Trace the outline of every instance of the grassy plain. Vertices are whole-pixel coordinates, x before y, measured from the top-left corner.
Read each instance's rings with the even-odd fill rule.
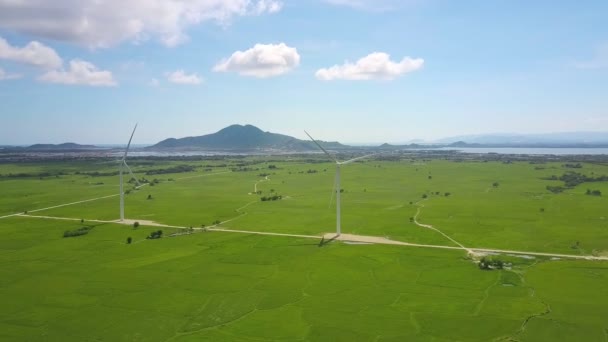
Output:
[[[109,223],[95,223],[87,220],[117,220],[119,196],[34,212],[52,206],[117,194],[118,186],[115,171],[117,163],[105,161],[0,164],[0,216],[27,211],[31,214],[85,219],[84,225],[95,225],[88,235],[63,239],[63,232],[84,226],[80,222],[17,217],[0,219],[0,340],[65,341],[101,340],[112,341],[303,341],[476,341],[505,340],[604,341],[608,336],[607,262],[506,258],[515,263],[512,270],[481,271],[463,252],[395,246],[332,243],[319,247],[319,240],[213,232],[156,240],[144,239],[155,227],[132,228]],[[400,241],[451,246],[452,242],[436,232],[413,224],[409,218],[434,226],[466,246],[575,254],[603,254],[608,250],[608,182],[584,183],[558,194],[547,191],[546,185],[564,185],[561,181],[543,179],[572,171],[594,176],[608,175],[608,166],[587,163],[574,170],[557,162],[544,164],[485,162],[461,162],[422,159],[394,161],[372,160],[343,167],[343,232],[386,237]],[[335,230],[335,202],[331,204],[334,164],[283,157],[269,162],[258,158],[199,161],[160,161],[134,160],[130,163],[137,176],[160,181],[127,194],[126,217],[188,227],[222,221],[221,227],[243,230],[315,235]],[[184,164],[196,166],[193,172],[148,175],[144,172]],[[259,198],[276,193],[283,196],[283,200],[263,202]],[[586,195],[587,188],[601,190],[603,196]],[[30,177],[5,177],[26,172]],[[129,246],[124,242],[129,235],[135,242]],[[86,175],[81,172],[101,172],[101,176]],[[51,173],[42,177],[30,176],[39,173]]]
[[[80,341],[93,340],[116,341],[404,341],[487,341],[495,339],[574,341],[604,340],[608,309],[605,289],[608,267],[607,263],[558,261],[539,263],[521,258],[512,271],[481,271],[460,252],[374,245],[329,244],[319,248],[317,240],[228,233],[209,232],[157,240],[144,240],[151,228],[134,229],[112,224],[99,224],[87,235],[74,238],[61,238],[63,231],[80,227],[79,223],[15,217],[2,220],[3,238],[0,245],[0,296],[3,304],[0,310],[0,339],[10,341]],[[134,238],[133,245],[124,244],[127,235]]]
[[[421,228],[409,220],[419,212],[418,221],[438,228],[467,247],[489,248],[572,254],[603,254],[608,250],[608,182],[585,183],[557,194],[547,191],[546,185],[563,185],[563,181],[543,179],[554,175],[559,176],[570,171],[591,175],[608,175],[608,166],[586,164],[580,169],[565,168],[562,163],[532,164],[523,161],[507,164],[496,162],[458,162],[439,160],[419,161],[370,161],[347,165],[342,172],[342,226],[345,233],[380,236],[407,242],[454,245],[449,240],[433,231]],[[300,161],[265,162],[254,159],[248,160],[250,171],[229,172],[244,161],[239,159],[225,166],[225,162],[215,162],[224,167],[199,167],[194,172],[145,176],[149,179],[157,178],[162,181],[154,186],[147,186],[128,195],[126,210],[128,218],[155,221],[165,224],[198,227],[218,221],[225,222],[223,226],[235,229],[317,235],[335,230],[335,201],[331,202],[334,170],[331,163],[307,163]],[[32,201],[32,208],[49,204],[117,193],[116,177],[93,177],[78,175],[69,175],[58,178],[4,181],[2,187],[8,188],[11,195],[3,198],[0,211],[10,213],[12,209],[26,210],[28,201]],[[112,197],[96,201],[44,211],[44,215],[109,220],[118,219],[118,197]],[[139,165],[133,161],[135,173],[140,176],[146,169],[168,167],[168,165]],[[260,197],[271,195],[272,191],[283,196],[281,201],[260,202]],[[586,189],[601,190],[604,196],[586,196]],[[256,183],[261,195],[252,194]],[[112,165],[103,165],[102,170],[109,171]],[[205,163],[189,163],[200,166]]]

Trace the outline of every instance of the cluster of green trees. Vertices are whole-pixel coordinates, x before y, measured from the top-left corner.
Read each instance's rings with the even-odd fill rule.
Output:
[[[75,237],[85,235],[89,233],[89,231],[93,229],[93,227],[86,226],[73,230],[65,231],[63,235],[64,238],[71,237]]]
[[[185,173],[194,171],[196,168],[195,166],[187,165],[179,165],[175,166],[163,169],[155,169],[146,171],[145,174],[148,175],[168,174],[173,173]]]
[[[566,168],[575,168],[579,169],[583,167],[582,166],[580,163],[573,164],[569,163],[561,165]]]
[[[567,172],[559,177],[555,175],[543,179],[548,180],[560,180],[564,182],[566,187],[571,188],[575,187],[580,184],[588,182],[601,182],[608,181],[608,176],[604,175],[597,177],[591,177],[580,173],[574,172]]]
[[[84,172],[78,171],[76,171],[75,174],[78,175],[83,175],[93,177],[104,177],[115,176],[119,174],[119,171],[105,172],[94,171],[90,172],[82,171]]]
[[[557,194],[562,192],[566,189],[564,187],[558,186],[546,186],[546,189],[551,192]]]
[[[505,265],[504,262],[498,259],[495,259],[483,257],[479,262],[478,267],[483,270],[502,269],[503,269]]]
[[[0,174],[0,178],[37,178],[58,177],[63,175],[67,175],[67,173],[59,171],[60,172],[52,172],[30,173],[15,173],[17,174],[9,173],[4,175]]]
[[[236,168],[231,168],[231,171],[234,172],[244,172],[255,171],[259,171],[259,168],[255,168],[245,167],[240,167]]]
[[[161,238],[163,234],[162,230],[158,230],[151,233],[146,239],[157,239]]]
[[[593,190],[587,189],[586,193],[587,195],[596,196],[601,196],[601,191],[599,190]]]
[[[259,199],[262,201],[275,201],[283,199],[281,195],[275,195],[277,194],[270,196],[264,196]]]

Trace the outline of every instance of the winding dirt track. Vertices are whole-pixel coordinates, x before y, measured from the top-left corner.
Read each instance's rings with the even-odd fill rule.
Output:
[[[338,236],[334,233],[326,233],[321,236],[255,231],[228,229],[217,227],[220,225],[238,218],[247,213],[242,213],[237,217],[206,228],[192,228],[195,230],[261,235],[291,237],[299,238],[320,239],[330,241],[336,240],[338,241],[358,243],[394,245],[410,247],[442,249],[459,250],[465,251],[470,255],[480,255],[491,253],[507,254],[528,255],[561,258],[608,261],[608,256],[578,255],[562,254],[538,252],[466,247],[446,234],[431,225],[419,223],[417,219],[420,213],[420,209],[424,207],[421,203],[414,218],[414,223],[422,228],[431,229],[437,232],[460,247],[439,245],[419,244],[392,240],[383,237],[348,234],[342,234]],[[23,213],[18,213],[0,216],[0,219],[11,217],[25,217],[43,219],[75,221],[79,221],[82,219],[49,216],[33,215],[29,214],[42,211],[119,196],[119,194],[105,196],[38,209],[28,211],[28,214]],[[112,223],[132,226],[136,221],[142,226],[160,227],[182,229],[189,229],[189,227],[176,226],[158,223],[153,221],[145,220],[128,219],[123,221],[116,220],[112,221],[106,220],[85,220],[89,222]],[[231,171],[225,172],[217,172],[198,176],[179,178],[184,179],[226,173]],[[239,211],[255,202],[252,202],[236,210]],[[257,182],[253,188],[257,191]],[[262,182],[269,180],[267,176]]]
[[[193,228],[194,230],[203,231],[261,235],[314,239],[319,240],[351,242],[359,243],[392,245],[408,247],[425,248],[456,250],[460,250],[475,254],[482,254],[493,253],[506,254],[529,255],[562,258],[588,260],[608,261],[608,257],[588,255],[576,255],[508,250],[477,248],[467,248],[451,246],[419,244],[392,240],[382,237],[347,234],[342,234],[338,236],[334,233],[327,233],[321,236],[315,235],[308,235],[254,231],[219,228],[215,225],[207,228]],[[163,224],[152,221],[130,219],[123,221],[85,220],[91,222],[112,223],[132,226],[135,221],[139,222],[141,226],[146,226],[183,229],[190,228]],[[75,221],[79,221],[81,219],[21,214],[18,214],[14,216],[44,219]]]

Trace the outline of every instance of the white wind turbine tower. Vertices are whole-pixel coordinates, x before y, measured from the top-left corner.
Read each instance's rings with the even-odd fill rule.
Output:
[[[139,189],[140,185],[126,161],[127,156],[130,146],[132,140],[135,132],[137,128],[137,123],[132,133],[125,151],[123,157],[120,161],[119,167],[120,189],[120,222],[124,221],[124,196],[123,173],[123,168],[126,167],[132,178],[135,180]]]
[[[308,136],[323,152],[333,160],[336,164],[335,185],[334,190],[336,194],[336,232],[337,236],[341,236],[341,199],[340,176],[340,166],[354,162],[358,160],[366,158],[371,156],[375,154],[366,155],[341,162],[332,155],[327,152],[309,133],[305,131]]]

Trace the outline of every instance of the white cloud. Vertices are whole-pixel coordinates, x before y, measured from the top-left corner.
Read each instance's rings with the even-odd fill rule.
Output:
[[[408,57],[403,58],[400,62],[395,62],[390,60],[390,55],[379,52],[374,52],[367,56],[360,59],[354,64],[347,61],[344,65],[335,65],[329,68],[319,69],[315,75],[317,79],[325,81],[338,80],[391,80],[407,73],[415,71],[423,67],[424,60],[419,58],[415,59]]]
[[[39,77],[39,80],[44,82],[71,85],[106,86],[113,86],[118,85],[113,78],[112,72],[100,70],[90,62],[76,59],[69,62],[69,70],[59,69],[61,70],[53,70],[46,73]]]
[[[63,64],[62,60],[53,49],[43,44],[36,41],[32,41],[23,47],[18,47],[12,46],[4,39],[0,36],[0,59],[3,59],[50,69],[58,68]]]
[[[174,46],[189,40],[185,31],[191,26],[210,21],[227,26],[235,17],[252,16],[278,12],[282,7],[282,2],[278,0],[106,0],[0,0],[0,28],[50,39],[71,42],[93,48],[102,48],[112,46],[124,41],[141,41],[156,37],[166,46]]]
[[[160,86],[160,83],[158,79],[154,78],[152,78],[148,84],[149,86],[156,87]]]
[[[300,61],[300,56],[295,48],[290,47],[283,43],[278,44],[257,44],[252,48],[245,51],[236,51],[230,57],[219,62],[212,70],[216,72],[236,72],[241,75],[262,78],[272,77],[284,74],[288,72],[299,65]]]
[[[187,74],[182,70],[179,70],[166,74],[168,81],[172,83],[186,85],[198,85],[202,83],[202,79],[195,73],[191,74]]]
[[[22,77],[22,75],[9,73],[0,68],[0,81],[3,80],[9,80],[18,79]]]
[[[327,3],[338,6],[345,6],[361,10],[372,11],[377,11],[379,12],[392,10],[402,6],[414,3],[419,0],[325,0]]]
[[[604,45],[599,45],[595,50],[595,54],[591,59],[584,61],[574,63],[574,67],[580,69],[595,69],[608,68],[608,43],[602,44]]]

